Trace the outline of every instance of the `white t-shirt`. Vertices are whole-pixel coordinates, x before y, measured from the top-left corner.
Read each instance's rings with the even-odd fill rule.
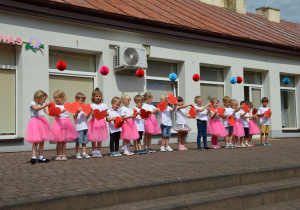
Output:
[[[153,111],[157,108],[156,107],[150,104],[148,104],[144,103],[142,107],[142,109],[145,109],[147,111]]]
[[[122,118],[121,115],[121,114],[119,110],[116,111],[112,109],[110,109],[109,111],[108,109],[108,114],[109,114],[108,118],[110,119],[114,117],[117,117],[118,116]],[[109,129],[110,133],[114,133],[123,130],[120,128],[116,128],[114,122],[115,121],[111,121],[110,123],[109,121]]]
[[[185,108],[181,109],[177,109],[177,107],[175,111],[176,116],[176,120],[175,124],[187,124],[186,115],[185,117],[186,110]]]
[[[160,125],[161,124],[167,126],[172,126],[171,112],[172,108],[173,107],[168,106],[167,107],[163,112],[159,112]]]
[[[196,119],[198,119],[202,121],[208,121],[208,116],[207,118],[208,110],[206,109],[205,108],[202,112],[198,111],[197,110],[202,108],[203,107],[199,107],[195,105],[197,116]]]
[[[76,119],[74,119],[75,127],[76,127],[76,131],[80,131],[88,129],[87,122],[87,115],[82,111],[79,113],[78,114]],[[73,115],[74,117],[74,114]]]
[[[260,117],[260,125],[270,125],[270,118],[268,118],[263,115],[264,116]],[[263,114],[267,111],[268,111],[269,108],[267,107],[260,107],[257,113],[258,114]]]
[[[243,125],[243,127],[248,128],[249,128],[249,118],[246,118],[241,116],[241,120]],[[240,114],[244,114],[245,112],[242,110],[240,110]],[[244,116],[250,116],[248,111]]]
[[[69,116],[69,115],[68,111],[65,112],[60,114],[60,118],[68,118]],[[65,108],[64,107],[64,105],[57,105],[56,103],[56,107],[59,107],[61,110],[62,112]]]
[[[237,120],[241,120],[241,114],[242,110],[238,110],[240,111],[234,113],[234,115]]]
[[[144,119],[142,119],[140,115],[139,116],[138,114],[134,120],[137,127],[138,131],[145,131],[144,124]],[[136,109],[137,113],[138,112],[142,109],[140,109],[136,107],[133,108]]]
[[[36,103],[33,101],[30,103],[30,109],[31,117],[41,117],[45,115],[44,109],[39,110],[38,112],[33,109],[32,107],[33,105],[37,105],[38,107],[41,106],[43,106]]]
[[[231,108],[225,108],[225,110],[223,114],[224,116],[229,114],[233,115],[234,114],[234,110]],[[224,127],[230,127],[231,126],[228,122],[228,117],[224,118],[223,119],[223,123]]]
[[[215,120],[220,120],[220,117],[218,113],[215,115],[214,121]],[[210,113],[214,114],[213,110],[212,112],[211,110]]]
[[[92,111],[93,110],[98,109],[100,112],[108,109],[107,105],[103,103],[99,104],[93,104],[95,103],[91,104]]]
[[[132,111],[129,107],[123,106],[122,105],[120,112],[121,112],[121,116],[129,116],[133,115],[133,109]]]

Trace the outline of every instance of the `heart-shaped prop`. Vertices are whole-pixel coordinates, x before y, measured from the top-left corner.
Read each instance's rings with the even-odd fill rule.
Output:
[[[197,116],[196,109],[194,106],[192,106],[189,111],[189,115],[193,118],[195,118]]]
[[[142,119],[148,118],[152,113],[149,111],[147,111],[143,109],[141,109],[141,114],[140,115]]]
[[[256,114],[258,110],[259,109],[254,108],[252,112],[252,115],[255,115],[255,118],[258,119],[257,115]]]
[[[217,108],[217,113],[218,111],[219,116],[223,116],[224,112],[225,111],[223,107],[222,106],[219,108]]]
[[[210,103],[210,109],[209,107],[210,111],[212,111],[214,113],[217,111],[215,109],[212,105],[212,103]]]
[[[158,110],[159,108],[161,113],[162,112],[167,108],[167,102],[165,101],[161,102],[163,103],[158,103],[157,106]]]
[[[137,110],[135,109],[133,109],[134,120],[135,119],[136,119],[137,114]]]
[[[69,112],[75,114],[80,107],[80,103],[77,101],[73,102],[72,104],[70,103],[66,103],[64,104],[64,108]]]
[[[85,106],[85,104],[81,104],[81,108],[83,112],[87,115],[91,112],[91,109],[90,104],[86,104]]]
[[[55,117],[59,115],[60,113],[61,115],[61,109],[58,107],[56,107],[54,102],[51,102],[49,106],[48,105],[49,116],[51,116]]]
[[[106,110],[104,110],[100,112],[100,110],[96,109],[92,112],[94,113],[94,118],[98,121],[105,118],[106,116],[106,112],[107,114]]]
[[[245,113],[249,111],[250,107],[249,109],[249,106],[244,103],[243,104],[243,110]]]
[[[123,126],[124,122],[121,118],[117,116],[115,121],[114,122],[116,128],[119,128]]]
[[[228,123],[233,126],[235,125],[234,117],[232,114],[228,119]]]
[[[269,108],[267,112],[266,110],[264,114],[266,116],[264,117],[270,118],[271,116],[271,110]]]
[[[168,94],[169,98],[170,99],[168,99],[170,104],[176,104],[178,100],[176,97],[174,97],[172,93],[170,93]]]

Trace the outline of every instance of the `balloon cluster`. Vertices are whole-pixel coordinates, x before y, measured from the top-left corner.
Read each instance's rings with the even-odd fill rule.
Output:
[[[233,84],[238,83],[238,84],[242,83],[243,80],[242,77],[238,76],[239,77],[231,77],[230,80],[231,84]]]

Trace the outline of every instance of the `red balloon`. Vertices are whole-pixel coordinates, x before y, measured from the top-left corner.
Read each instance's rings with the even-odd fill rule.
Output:
[[[56,66],[59,71],[63,71],[67,68],[67,64],[63,61],[61,61],[61,60],[57,62]]]
[[[136,76],[142,78],[140,77],[144,77],[145,73],[143,69],[138,69],[136,72]]]
[[[200,75],[198,74],[194,74],[192,78],[193,78],[194,81],[199,81],[200,79]]]
[[[103,75],[107,75],[109,72],[109,68],[105,66],[102,66],[100,69],[100,73]]]
[[[240,83],[238,84],[242,83],[243,80],[242,77],[238,76],[237,78],[236,76],[237,82],[238,83]]]

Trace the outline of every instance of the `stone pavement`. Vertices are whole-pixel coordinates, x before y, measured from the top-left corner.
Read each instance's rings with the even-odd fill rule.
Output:
[[[45,157],[53,159],[50,163],[43,164],[39,163],[32,165],[28,162],[31,157],[31,152],[5,153],[0,154],[1,161],[0,168],[1,172],[0,187],[0,208],[4,205],[16,202],[25,202],[41,198],[50,198],[58,196],[69,196],[96,190],[103,190],[118,189],[126,187],[133,187],[145,184],[160,183],[182,179],[189,179],[221,175],[252,170],[267,169],[281,167],[300,166],[300,138],[270,140],[272,146],[268,147],[258,146],[260,141],[254,141],[255,147],[248,148],[226,149],[203,151],[196,150],[196,143],[191,143],[186,145],[190,151],[157,152],[152,154],[114,157],[110,157],[108,148],[102,148],[103,158],[98,158],[77,160],[75,157],[75,150],[67,150],[66,154],[69,160],[65,161],[54,161],[55,151],[45,151]],[[159,145],[153,145],[153,149],[159,149]],[[224,141],[218,145],[224,146]],[[177,145],[171,145],[174,149]],[[91,154],[91,148],[87,151]]]

